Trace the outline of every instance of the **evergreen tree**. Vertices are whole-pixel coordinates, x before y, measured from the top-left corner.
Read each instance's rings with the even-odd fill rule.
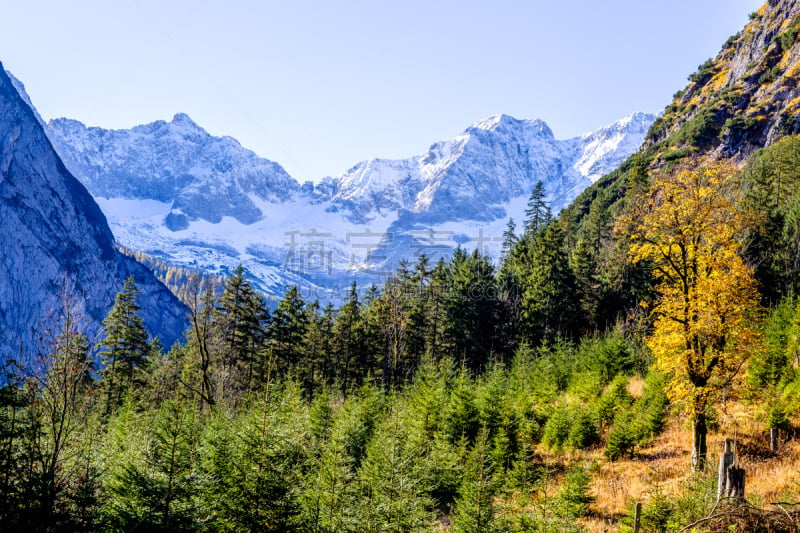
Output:
[[[114,305],[103,323],[105,336],[100,344],[104,368],[101,372],[106,396],[106,412],[109,412],[120,404],[125,393],[130,390],[138,378],[138,374],[145,365],[149,349],[147,332],[139,314],[140,308],[136,301],[136,296],[140,293],[132,276],[124,282],[123,290],[117,294]]]
[[[493,478],[493,472],[489,454],[488,439],[488,431],[484,428],[481,432],[468,458],[461,487],[453,515],[453,531],[457,533],[488,533],[497,530],[494,510],[492,502],[496,491],[496,484]]]
[[[332,349],[334,353],[334,380],[339,387],[346,391],[354,387],[359,381],[359,376],[363,376],[367,368],[367,357],[363,328],[362,305],[359,299],[356,282],[351,287],[347,301],[338,311],[333,329]]]
[[[513,218],[509,218],[507,226],[502,235],[503,239],[502,244],[502,256],[505,257],[511,251],[518,240],[516,233],[516,225]]]
[[[449,350],[449,343],[447,332],[449,298],[451,289],[450,276],[450,270],[443,259],[440,259],[430,274],[430,281],[426,291],[426,304],[424,312],[423,323],[425,342],[425,351],[434,361],[444,357]]]
[[[32,404],[34,399],[30,396],[30,389],[23,388],[25,377],[16,361],[0,361],[0,397],[0,523],[9,524],[20,524],[24,522],[25,509],[28,501],[25,497],[26,464],[30,463],[22,443],[27,440],[25,434],[32,433],[39,435],[38,423],[34,426],[26,423],[30,420],[25,414],[26,407]]]
[[[134,530],[171,532],[176,531],[196,531],[202,519],[199,501],[200,486],[196,461],[198,449],[197,437],[199,429],[195,411],[173,400],[169,400],[163,404],[155,415],[142,458],[131,460],[115,473],[109,485],[108,520],[107,528],[116,531],[129,531]]]
[[[320,314],[320,306],[318,301],[314,301],[307,307],[308,325],[303,343],[305,348],[302,359],[298,367],[298,377],[308,397],[313,398],[316,391],[328,385],[332,378],[331,346],[333,323],[333,307],[329,303]]]
[[[569,256],[569,263],[576,281],[577,295],[577,303],[579,310],[587,325],[595,324],[603,327],[607,324],[597,324],[600,319],[601,284],[598,278],[596,261],[590,246],[584,239],[578,239]]]
[[[220,529],[232,531],[288,532],[301,530],[302,523],[300,493],[302,485],[302,474],[306,467],[307,455],[305,406],[301,400],[300,390],[291,383],[270,395],[268,399],[256,402],[238,417],[220,416],[209,428],[207,439],[208,452],[206,469],[210,482],[206,488],[207,506],[214,510]]]
[[[261,377],[267,384],[277,375],[281,375],[294,368],[302,359],[304,347],[303,342],[308,326],[308,316],[305,310],[305,303],[302,299],[296,286],[292,286],[277,307],[268,326],[267,367]]]
[[[392,410],[380,426],[368,445],[365,460],[359,472],[360,487],[363,495],[360,502],[360,530],[372,532],[420,532],[429,531],[433,523],[434,516],[432,512],[433,502],[429,495],[430,487],[425,486],[425,479],[418,468],[424,459],[422,449],[413,446],[421,440],[410,434],[408,428],[402,426],[396,410]]]
[[[564,244],[564,237],[559,225],[554,223],[543,229],[530,245],[526,260],[520,266],[523,289],[521,307],[526,331],[535,338],[552,338],[559,333],[569,333],[576,324],[575,279],[569,266]]]
[[[470,371],[481,373],[486,365],[500,345],[497,337],[498,327],[499,305],[493,267],[488,258],[479,254],[477,250],[469,257],[463,250],[457,249],[452,262],[452,286],[448,300],[448,317],[449,333],[454,350],[453,356],[459,361],[463,362]]]
[[[229,277],[223,282],[221,295],[216,305],[214,323],[222,343],[222,352],[220,358],[220,367],[221,378],[224,382],[223,390],[233,389],[232,392],[246,392],[251,389],[257,357],[263,348],[264,340],[264,329],[269,315],[260,297],[246,278],[244,269],[240,264]]]
[[[549,225],[552,219],[550,208],[545,199],[546,195],[543,182],[539,180],[534,187],[528,202],[525,212],[526,219],[525,222],[525,234],[532,236],[536,234],[539,230]]]

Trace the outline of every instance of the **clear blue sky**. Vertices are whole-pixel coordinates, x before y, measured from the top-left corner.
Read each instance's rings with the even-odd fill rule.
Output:
[[[762,0],[675,0],[654,2],[639,0],[484,0],[361,0],[355,1],[259,0],[29,0],[4,3],[0,36],[0,61],[25,83],[32,100],[45,119],[67,116],[91,125],[120,129],[185,112],[211,133],[232,136],[262,156],[278,161],[299,181],[337,174],[360,160],[372,157],[404,157],[424,152],[432,141],[453,137],[476,120],[501,112],[521,118],[541,118],[548,122],[559,139],[578,135],[636,111],[659,112],[702,61],[716,54],[728,36],[739,31]]]

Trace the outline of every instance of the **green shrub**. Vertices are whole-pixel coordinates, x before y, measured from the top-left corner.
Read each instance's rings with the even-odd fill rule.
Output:
[[[675,512],[675,504],[658,487],[651,495],[649,500],[642,506],[640,518],[640,530],[649,533],[664,533],[673,530],[673,516]],[[628,506],[628,515],[621,520],[620,533],[632,533],[635,513],[636,502],[631,501]]]
[[[585,516],[588,512],[588,507],[595,499],[590,493],[590,486],[591,478],[584,468],[580,467],[574,467],[566,474],[566,481],[556,497],[556,514],[563,518],[579,518]]]
[[[599,442],[599,429],[596,419],[588,409],[579,408],[574,411],[566,443],[571,447],[575,449],[585,449]]]
[[[713,59],[709,58],[708,60],[699,66],[697,71],[688,77],[689,81],[693,82],[700,85],[712,77],[714,69],[714,63]]]
[[[633,408],[634,412],[633,429],[636,441],[640,443],[656,435],[661,432],[666,420],[668,401],[666,393],[666,376],[657,372],[650,372],[645,379],[644,391],[641,397],[634,402]]]
[[[776,402],[770,407],[767,418],[767,429],[777,429],[790,430],[790,423],[786,413],[785,405],[781,401]]]
[[[595,407],[597,419],[600,424],[606,425],[611,423],[614,419],[617,413],[630,407],[634,401],[627,388],[628,377],[624,376],[617,376],[608,388],[598,400]]]
[[[717,117],[714,109],[704,108],[696,113],[691,119],[687,121],[679,131],[674,136],[674,141],[679,144],[683,144],[694,147],[702,148],[716,141],[717,140],[722,127]]]
[[[779,65],[775,65],[762,73],[759,78],[758,81],[759,84],[765,84],[774,81],[777,77],[780,71]]]
[[[569,409],[565,406],[557,406],[552,414],[548,419],[544,427],[542,441],[545,445],[554,450],[558,450],[562,448],[568,439],[571,427],[571,414]]]
[[[614,461],[625,456],[632,456],[634,447],[636,443],[636,439],[633,433],[633,418],[630,412],[621,412],[615,419],[614,423],[609,433],[607,440],[605,454],[610,460]]]

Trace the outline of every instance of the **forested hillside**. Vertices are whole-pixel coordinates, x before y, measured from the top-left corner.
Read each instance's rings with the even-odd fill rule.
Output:
[[[750,531],[797,532],[800,525],[800,444],[795,440],[800,421],[800,286],[800,137],[793,128],[800,1],[770,0],[716,57],[701,67],[652,129],[643,150],[593,186],[557,217],[549,210],[542,185],[535,187],[519,227],[509,222],[500,263],[462,251],[433,265],[424,255],[403,263],[386,283],[362,293],[354,284],[348,300],[338,308],[307,300],[297,288],[290,289],[276,306],[267,304],[240,267],[222,280],[182,271],[170,274],[191,314],[185,343],[167,347],[148,335],[140,317],[136,284],[129,279],[105,321],[102,341],[92,342],[82,334],[80,311],[66,291],[55,328],[41,332],[40,351],[4,361],[0,406],[0,523],[7,531],[456,531]],[[725,438],[736,439],[732,473],[744,469],[747,482],[717,493],[717,461]]]

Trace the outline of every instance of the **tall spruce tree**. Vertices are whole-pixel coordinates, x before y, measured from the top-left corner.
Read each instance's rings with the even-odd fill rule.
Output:
[[[224,389],[234,393],[242,393],[251,390],[257,356],[263,348],[265,328],[268,317],[268,313],[263,304],[262,299],[246,277],[244,268],[240,264],[223,283],[222,292],[215,310],[214,324],[221,340],[220,372],[225,383]]]
[[[478,373],[482,372],[486,364],[492,357],[498,347],[497,324],[499,305],[493,268],[487,256],[481,256],[476,249],[470,256],[461,249],[457,249],[452,262],[451,288],[448,299],[448,323],[456,360],[460,361],[472,371]]]
[[[357,383],[363,369],[366,365],[366,356],[364,346],[362,304],[359,299],[356,282],[352,283],[347,302],[338,310],[332,332],[333,336],[332,347],[335,359],[333,377],[335,382],[344,390],[349,390]]]
[[[506,228],[502,235],[503,240],[502,243],[502,253],[503,257],[507,256],[510,251],[511,251],[518,240],[516,233],[516,225],[513,218],[509,218]]]
[[[533,240],[528,248],[525,260],[519,265],[522,288],[522,310],[524,326],[528,333],[538,339],[551,338],[560,333],[568,333],[575,327],[576,313],[576,295],[574,274],[570,268],[565,248],[563,232],[557,223],[552,223],[542,230]]]
[[[539,230],[547,226],[552,220],[552,216],[550,208],[545,199],[546,195],[543,182],[539,180],[534,187],[528,202],[525,212],[525,234],[535,235]]]
[[[103,323],[105,336],[101,343],[103,368],[101,372],[106,398],[106,412],[108,413],[120,404],[126,392],[130,390],[137,378],[137,373],[145,366],[149,349],[148,335],[139,312],[140,308],[135,298],[140,293],[132,276],[125,280],[122,291],[117,294],[114,305]]]
[[[303,340],[306,334],[308,325],[308,317],[305,310],[305,304],[296,286],[292,286],[286,294],[274,312],[268,328],[267,367],[264,377],[268,382],[272,380],[275,371],[281,374],[295,367],[300,361],[304,352]]]
[[[316,300],[307,307],[307,325],[306,334],[303,342],[304,348],[303,355],[297,369],[297,376],[301,383],[307,396],[312,399],[316,390],[329,384],[332,370],[331,351],[331,342],[333,323],[333,307],[329,303],[320,313],[320,304]]]

